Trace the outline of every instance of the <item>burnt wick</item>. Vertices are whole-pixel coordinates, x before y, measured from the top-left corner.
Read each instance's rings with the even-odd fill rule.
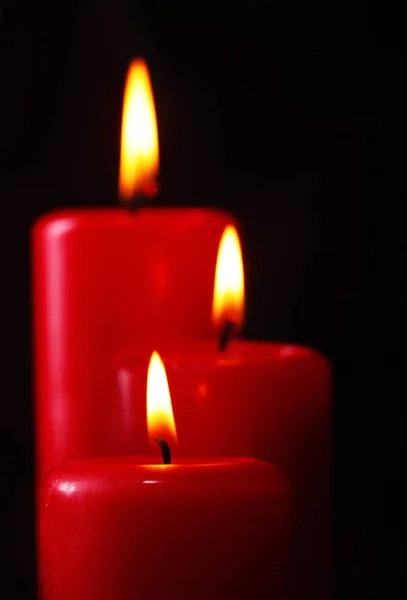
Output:
[[[235,325],[233,321],[226,320],[221,330],[218,344],[218,348],[220,352],[225,352],[227,348],[231,338],[233,331]]]
[[[146,206],[150,204],[151,204],[151,198],[144,194],[138,193],[137,195],[133,196],[133,198],[127,203],[127,207],[130,213],[133,213]]]
[[[163,464],[171,464],[171,452],[169,444],[163,439],[161,438],[156,438],[153,440],[157,443],[161,450],[162,460],[163,460]]]
[[[135,192],[133,196],[128,203],[128,207],[130,212],[134,212],[142,208],[147,206],[151,206],[151,201],[156,198],[159,192],[159,185],[156,180],[152,179],[153,180],[148,180]]]

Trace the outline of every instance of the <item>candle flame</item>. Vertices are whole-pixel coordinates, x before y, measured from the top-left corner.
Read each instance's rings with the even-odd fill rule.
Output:
[[[130,65],[127,75],[124,94],[121,139],[119,186],[119,196],[123,202],[132,200],[141,191],[144,195],[153,196],[157,193],[156,177],[158,173],[159,157],[158,133],[155,108],[152,88],[148,68],[145,62],[140,59],[136,59]]]
[[[148,369],[147,382],[147,425],[150,442],[153,442],[157,438],[165,439],[169,443],[176,443],[177,439],[177,435],[170,394],[165,367],[158,353],[154,351],[151,356]]]
[[[219,246],[216,268],[212,312],[212,318],[213,322],[216,327],[221,327],[226,320],[233,322],[238,327],[242,324],[244,316],[245,289],[244,280],[244,271],[241,247],[237,231],[232,225],[228,225],[224,231]]]

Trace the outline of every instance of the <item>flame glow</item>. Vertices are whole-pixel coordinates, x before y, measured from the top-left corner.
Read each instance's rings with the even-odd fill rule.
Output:
[[[177,435],[170,394],[165,367],[158,353],[154,351],[151,356],[148,369],[147,382],[147,424],[149,437],[151,442],[158,437],[165,439],[168,442],[172,441],[173,443],[177,441]]]
[[[123,106],[120,161],[119,186],[119,196],[124,201],[129,201],[138,193],[142,191],[145,195],[155,196],[157,186],[156,179],[158,173],[159,157],[158,133],[155,108],[152,88],[148,70],[146,63],[140,59],[136,59],[131,64],[128,71],[125,87]]]
[[[242,324],[244,316],[244,304],[245,298],[244,273],[241,247],[238,235],[236,230],[231,224],[225,228],[220,242],[217,259],[215,278],[212,313],[212,319],[215,326],[221,326],[225,320],[229,320],[239,327]]]

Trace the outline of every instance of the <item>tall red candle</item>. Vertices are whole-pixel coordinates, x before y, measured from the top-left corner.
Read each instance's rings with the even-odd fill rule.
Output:
[[[134,213],[124,209],[63,211],[40,219],[33,231],[33,283],[38,467],[40,475],[67,459],[96,455],[109,455],[116,449],[110,441],[121,436],[121,432],[110,431],[109,441],[103,434],[99,404],[100,383],[106,363],[122,348],[135,343],[152,340],[156,343],[166,338],[177,337],[208,336],[212,330],[210,316],[217,248],[225,225],[232,220],[228,215],[217,211],[196,209],[142,209]]]
[[[245,458],[219,459],[175,459],[173,464],[158,464],[156,459],[148,457],[96,458],[69,462],[59,466],[46,477],[41,486],[40,521],[40,583],[42,600],[59,600],[66,598],[78,600],[191,599],[195,600],[249,598],[283,600],[287,556],[290,540],[290,486],[282,472],[266,463]],[[160,370],[152,383],[153,371],[150,367],[147,394],[149,405],[148,418],[153,424],[150,435],[176,439],[175,423],[172,416],[168,385],[158,358],[150,362]]]
[[[155,343],[167,338],[206,336],[211,332],[210,309],[217,248],[224,227],[234,219],[218,210],[133,208],[128,203],[155,192],[155,180],[158,168],[158,138],[153,96],[146,65],[136,60],[129,69],[124,98],[119,194],[126,206],[115,209],[64,210],[45,216],[35,224],[32,237],[36,402],[37,464],[39,477],[64,460],[95,455],[109,455],[118,451],[112,440],[121,439],[122,431],[109,431],[109,438],[104,437],[99,408],[99,384],[106,361],[124,346],[149,340]]]

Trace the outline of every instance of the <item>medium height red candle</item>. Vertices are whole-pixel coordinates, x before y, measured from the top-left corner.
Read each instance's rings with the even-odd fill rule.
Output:
[[[225,455],[248,455],[274,463],[287,474],[293,486],[294,539],[291,567],[292,597],[327,600],[331,593],[332,525],[331,502],[331,370],[328,361],[316,351],[296,346],[225,339],[220,323],[229,321],[235,330],[243,316],[244,282],[240,245],[236,233],[228,228],[222,240],[216,274],[213,315],[221,332],[224,349],[220,350],[215,340],[164,342],[158,347],[166,365],[173,396],[173,405],[178,428],[181,452],[186,456]],[[145,406],[140,400],[145,395],[145,382],[143,378],[149,354],[134,348],[117,356],[105,374],[101,405],[106,424],[120,418],[123,432],[122,452],[145,451],[147,440],[143,427]]]
[[[331,448],[332,441],[331,418],[331,377],[330,366],[324,357],[311,349],[288,345],[232,340],[224,353],[218,352],[215,341],[186,341],[171,345],[163,344],[160,351],[166,366],[172,394],[174,415],[176,419],[180,453],[185,456],[240,456],[244,453],[255,458],[273,463],[284,471],[292,482],[293,496],[294,541],[291,558],[291,583],[293,597],[302,592],[302,598],[329,599],[332,579]],[[148,356],[135,351],[119,358],[117,366],[106,372],[100,406],[106,425],[119,419],[124,436],[120,442],[122,451],[144,453],[149,443],[144,429],[145,407],[140,400],[145,394],[145,372]]]
[[[125,346],[149,340],[154,344],[168,338],[207,336],[211,332],[210,309],[217,248],[224,227],[234,219],[218,210],[131,208],[128,202],[152,192],[158,167],[158,140],[153,97],[146,66],[137,60],[129,70],[124,100],[120,182],[120,196],[128,204],[118,209],[93,209],[60,211],[43,217],[34,226],[32,241],[37,440],[38,477],[66,459],[118,453],[113,441],[122,437],[122,431],[111,431],[106,439],[99,409],[99,384],[108,359]]]
[[[53,470],[42,483],[40,535],[40,579],[42,600],[60,600],[64,598],[79,600],[160,600],[164,598],[171,600],[206,600],[210,598],[222,600],[242,598],[285,600],[284,584],[290,535],[290,487],[282,472],[266,463],[244,458],[174,459],[173,464],[157,464],[157,460],[148,456],[93,459],[68,462]],[[162,436],[174,442],[176,435],[168,387],[162,365],[157,355],[151,359],[147,389],[149,423],[153,424],[151,437]]]

